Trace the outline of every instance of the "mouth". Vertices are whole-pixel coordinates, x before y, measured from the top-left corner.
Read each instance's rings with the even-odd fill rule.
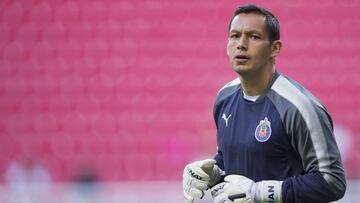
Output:
[[[244,63],[248,61],[249,59],[250,61],[250,57],[246,55],[237,54],[239,55],[235,55],[234,60],[239,63]]]

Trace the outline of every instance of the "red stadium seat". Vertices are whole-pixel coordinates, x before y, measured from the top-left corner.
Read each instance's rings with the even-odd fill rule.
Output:
[[[47,1],[42,1],[31,8],[29,15],[30,21],[35,22],[36,22],[37,25],[43,27],[47,26],[53,19],[54,18],[53,15],[54,11],[50,4],[47,3]]]
[[[81,12],[79,3],[74,1],[65,1],[67,2],[62,2],[62,4],[58,6],[55,13],[54,14],[54,20],[57,22],[61,22],[65,23],[76,22],[80,19],[80,12]]]
[[[0,173],[4,172],[10,159],[25,150],[34,149],[56,179],[60,181],[73,179],[80,164],[87,161],[97,171],[101,180],[148,180],[153,179],[178,180],[185,164],[197,157],[205,155],[212,156],[216,147],[216,132],[212,115],[213,102],[217,92],[225,83],[236,77],[227,59],[226,50],[228,22],[236,4],[225,4],[215,0],[205,4],[201,1],[135,1],[131,0],[115,1],[46,1],[42,0],[8,1],[0,1],[0,140],[0,152],[5,155],[0,158]],[[334,123],[341,123],[354,132],[360,131],[358,121],[360,98],[357,94],[360,85],[358,64],[360,60],[357,54],[360,49],[359,37],[359,14],[360,3],[356,1],[325,1],[313,2],[310,8],[307,1],[271,2],[254,1],[275,11],[281,21],[283,47],[282,52],[276,62],[277,69],[302,83],[323,101],[333,117]],[[348,164],[349,176],[359,177],[359,152],[355,148],[350,150],[355,160]],[[354,144],[360,141],[359,136],[354,136]]]
[[[67,25],[61,22],[57,22],[49,24],[45,27],[44,27],[42,35],[42,40],[49,44],[50,44],[56,48],[61,47],[66,40],[67,36],[66,29]]]
[[[14,37],[13,38],[14,29],[11,29],[10,26],[9,26],[5,24],[1,24],[0,27],[0,50],[3,51],[4,47],[13,41]]]
[[[11,2],[4,7],[1,14],[2,18],[2,23],[9,26],[9,27],[16,28],[22,24],[25,19],[25,13],[27,9],[22,3],[18,2]]]

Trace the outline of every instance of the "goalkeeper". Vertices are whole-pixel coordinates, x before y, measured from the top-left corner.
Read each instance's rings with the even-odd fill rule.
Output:
[[[217,138],[218,150],[214,158],[190,163],[185,167],[183,175],[183,190],[186,203],[191,203],[204,195],[204,191],[210,188],[215,203],[228,203],[237,202],[260,203],[266,202],[287,203],[318,203],[335,201],[343,197],[346,189],[345,177],[340,155],[333,133],[333,125],[330,115],[322,104],[308,91],[298,83],[276,71],[275,66],[275,58],[280,52],[282,44],[280,37],[278,20],[268,11],[254,5],[248,5],[237,8],[229,25],[227,51],[231,65],[238,77],[219,90],[214,106],[214,118],[217,129]]]

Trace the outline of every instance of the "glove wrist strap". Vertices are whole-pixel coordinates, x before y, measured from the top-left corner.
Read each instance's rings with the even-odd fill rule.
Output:
[[[254,199],[256,203],[262,203],[271,202],[278,203],[282,203],[282,181],[275,181],[269,180],[271,181],[262,181],[255,183],[251,190],[252,198],[253,199]]]

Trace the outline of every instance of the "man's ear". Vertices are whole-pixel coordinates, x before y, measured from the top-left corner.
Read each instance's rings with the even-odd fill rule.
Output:
[[[275,40],[277,41],[272,42],[271,47],[271,55],[272,57],[276,57],[280,52],[282,47],[282,42],[279,40]]]

